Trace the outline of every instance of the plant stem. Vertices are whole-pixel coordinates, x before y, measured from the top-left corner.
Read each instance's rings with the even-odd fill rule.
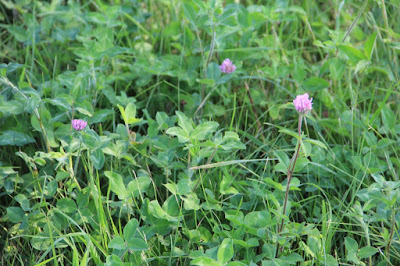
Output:
[[[81,189],[81,188],[77,180],[76,175],[77,170],[80,158],[81,150],[81,146],[82,142],[80,139],[80,144],[78,154],[78,156],[75,162],[74,169],[73,173],[75,181],[79,189],[80,191]]]
[[[285,215],[286,211],[288,197],[290,186],[291,178],[292,178],[296,163],[299,153],[301,145],[301,133],[302,119],[303,117],[300,113],[298,124],[298,134],[300,138],[298,142],[297,149],[288,166],[287,175],[287,186],[286,190],[284,203],[283,212],[282,214]],[[284,218],[282,217],[280,225],[278,223],[278,237],[283,230],[284,224]],[[279,241],[278,244],[276,253],[276,257],[278,257],[279,253]]]

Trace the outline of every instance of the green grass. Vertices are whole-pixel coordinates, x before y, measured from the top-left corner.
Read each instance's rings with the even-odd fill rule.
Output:
[[[0,2],[0,146],[0,265],[121,265],[295,265],[396,265],[400,263],[399,221],[400,184],[399,119],[399,1],[250,1],[164,1],[160,0],[35,1],[17,1]],[[292,103],[296,96],[307,92],[313,97],[313,109],[303,122],[300,154],[290,187],[286,216],[283,212],[287,183],[287,169],[299,139],[296,130],[299,117]],[[229,57],[238,68],[231,74],[222,74],[218,66]],[[71,125],[72,118],[88,121],[88,128],[76,132]],[[283,218],[283,231],[279,233],[278,226]]]

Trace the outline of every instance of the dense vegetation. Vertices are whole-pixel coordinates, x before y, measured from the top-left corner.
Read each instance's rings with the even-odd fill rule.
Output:
[[[0,146],[0,265],[123,265],[335,265],[400,265],[399,227],[400,223],[400,149],[399,100],[400,0],[343,1],[281,0],[272,1],[252,0],[141,0],[59,0],[45,1],[23,0],[2,0],[0,4]],[[311,112],[298,113],[292,100],[306,92],[313,98]],[[236,67],[219,67],[228,57]]]

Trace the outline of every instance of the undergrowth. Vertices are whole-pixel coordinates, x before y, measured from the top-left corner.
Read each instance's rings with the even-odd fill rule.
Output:
[[[0,67],[0,265],[173,265],[400,265],[399,226],[400,221],[399,140],[399,59],[400,41],[399,0],[355,1],[329,1],[293,0],[259,1],[104,0],[62,1],[0,0],[0,30],[1,40]],[[312,110],[300,119],[292,100],[306,92],[313,98]],[[220,67],[228,57],[237,69]],[[297,133],[299,119],[303,124]]]

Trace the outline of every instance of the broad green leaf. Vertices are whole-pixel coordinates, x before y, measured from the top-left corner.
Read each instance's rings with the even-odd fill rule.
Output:
[[[138,220],[134,218],[135,219],[131,219],[125,226],[123,230],[123,235],[125,240],[127,241],[133,238],[139,225]]]
[[[169,215],[169,214],[164,211],[158,202],[159,201],[154,200],[149,203],[148,208],[149,213],[153,216],[160,219],[165,219],[169,221],[177,221],[177,218],[174,217]]]
[[[192,260],[190,264],[192,265],[207,266],[222,266],[223,264],[215,260],[208,257],[197,257],[196,259]]]
[[[377,32],[374,32],[369,36],[364,45],[364,52],[367,56],[369,60],[371,60],[373,49],[375,45],[377,34]]]
[[[220,184],[220,193],[224,195],[227,194],[239,194],[239,192],[236,188],[232,186],[232,181],[230,180],[225,176],[224,176]]]
[[[185,143],[189,141],[189,134],[181,128],[177,127],[171,127],[165,132],[168,134],[173,136],[177,136],[180,143]]]
[[[0,146],[7,145],[11,145],[22,146],[30,143],[34,143],[35,141],[32,137],[23,133],[15,131],[7,130],[9,131],[4,131],[0,137]]]
[[[124,239],[120,236],[117,236],[109,242],[108,247],[109,248],[111,248],[121,250],[125,249],[126,246],[125,245]]]
[[[220,78],[221,74],[221,71],[219,65],[214,62],[213,62],[209,64],[207,68],[207,78],[212,80],[216,81]]]
[[[385,126],[390,129],[393,129],[394,125],[395,127],[396,120],[395,116],[392,110],[390,109],[386,106],[384,106],[381,110],[381,111],[383,126]]]
[[[321,90],[330,86],[330,83],[327,81],[321,78],[316,77],[312,77],[310,78],[309,78],[303,82],[302,87],[307,91],[309,91],[313,92]]]
[[[147,244],[143,239],[137,238],[132,238],[127,240],[127,245],[130,250],[135,252],[136,251],[140,251],[149,249]]]
[[[327,146],[322,142],[318,140],[310,139],[306,138],[308,139],[303,139],[304,142],[308,142],[315,145],[320,147],[326,150],[327,150]]]
[[[103,151],[100,149],[96,149],[95,151],[90,154],[90,158],[92,163],[93,161],[93,166],[98,170],[102,169],[105,161],[105,157]]]
[[[58,184],[57,180],[54,180],[50,181],[47,185],[47,193],[46,195],[50,197],[52,197],[56,194],[57,190]]]
[[[279,131],[281,133],[283,133],[291,136],[299,140],[300,140],[300,136],[294,131],[284,128],[280,128]]]
[[[207,85],[211,85],[215,84],[215,80],[211,79],[207,79],[209,78],[205,79],[196,79],[196,82]]]
[[[177,193],[181,195],[185,195],[191,192],[194,187],[194,183],[187,179],[182,179],[178,181],[177,188]]]
[[[297,159],[296,164],[294,170],[294,172],[298,172],[302,170],[305,166],[307,166],[310,161],[309,160],[309,159],[302,157],[301,157]]]
[[[235,132],[231,131],[226,131],[224,136],[223,139],[226,140],[233,140],[240,141],[239,135]]]
[[[192,26],[196,26],[196,11],[193,7],[189,2],[184,2],[183,5],[183,9],[185,17],[194,25]]]
[[[192,120],[188,118],[185,114],[179,111],[176,111],[176,115],[178,116],[178,125],[186,132],[189,137],[190,135],[193,130],[193,124]]]
[[[194,193],[188,193],[190,194],[186,194],[184,198],[183,196],[182,198],[184,202],[184,209],[187,210],[195,210],[195,211],[200,209],[200,201],[196,194]]]
[[[16,100],[12,100],[8,101],[0,101],[0,112],[7,116],[10,115],[17,115],[23,113],[25,105],[20,101]]]
[[[372,256],[378,252],[378,249],[374,247],[369,246],[365,246],[360,249],[357,254],[360,259],[363,259]]]
[[[113,255],[108,256],[106,260],[105,266],[123,266],[124,264],[118,256],[113,254]]]
[[[32,237],[30,243],[34,249],[44,251],[48,249],[52,244],[51,240],[47,235],[43,233],[40,233]]]
[[[341,45],[337,48],[340,48],[338,49],[347,55],[347,56],[350,60],[351,61],[356,64],[357,63],[362,60],[368,60],[367,56],[361,51],[349,45]]]
[[[281,259],[282,261],[287,263],[291,265],[295,265],[299,262],[303,261],[303,259],[300,255],[296,253],[293,253],[287,256],[280,257],[280,261]]]
[[[23,210],[19,207],[8,207],[7,210],[7,216],[10,221],[14,223],[18,223],[23,221],[25,214]]]
[[[58,200],[56,205],[59,210],[65,213],[72,213],[77,211],[77,207],[75,201],[69,198],[63,198]]]
[[[227,266],[247,266],[248,264],[238,261],[233,261],[235,262],[230,262],[225,265]]]
[[[125,199],[128,195],[126,190],[125,185],[122,178],[119,174],[109,171],[105,171],[105,175],[109,178],[111,189],[111,191],[115,193],[118,197],[120,200]]]
[[[326,257],[325,265],[328,266],[338,266],[338,262],[337,261],[333,256],[328,254]]]
[[[345,240],[345,246],[347,251],[350,252],[357,252],[358,248],[358,244],[354,239],[350,237],[346,237]]]
[[[244,222],[247,226],[255,228],[261,228],[272,225],[271,224],[271,216],[269,212],[265,210],[263,211],[253,211],[248,213],[245,217]]]
[[[279,183],[272,180],[272,179],[268,177],[264,179],[264,182],[269,185],[281,191],[283,191],[283,187],[282,184]]]
[[[233,243],[232,239],[228,238],[225,238],[222,242],[220,246],[219,245],[218,253],[217,258],[218,256],[218,261],[224,264],[231,260],[234,254]]]
[[[140,195],[140,193],[148,192],[147,191],[147,190],[151,181],[149,177],[145,176],[141,176],[129,182],[128,186],[127,187],[127,195],[130,196],[136,197]]]
[[[346,66],[345,61],[339,58],[333,58],[329,60],[328,61],[330,72],[331,78],[334,80],[340,80],[345,72]]]
[[[191,134],[190,137],[197,140],[203,140],[209,135],[215,132],[216,128],[220,125],[216,122],[209,121],[207,122],[202,123],[195,128]]]
[[[136,118],[136,105],[134,103],[130,103],[126,106],[125,111],[125,118],[126,118],[125,122],[128,124],[134,124],[141,121],[143,119],[140,119]]]
[[[290,161],[289,158],[285,152],[281,151],[274,151],[275,157],[276,155],[278,159],[281,164],[283,164],[283,166],[287,169],[289,165]]]
[[[122,118],[126,123],[127,121],[127,117],[126,116],[124,107],[118,104],[119,105],[117,105],[120,111]]]

